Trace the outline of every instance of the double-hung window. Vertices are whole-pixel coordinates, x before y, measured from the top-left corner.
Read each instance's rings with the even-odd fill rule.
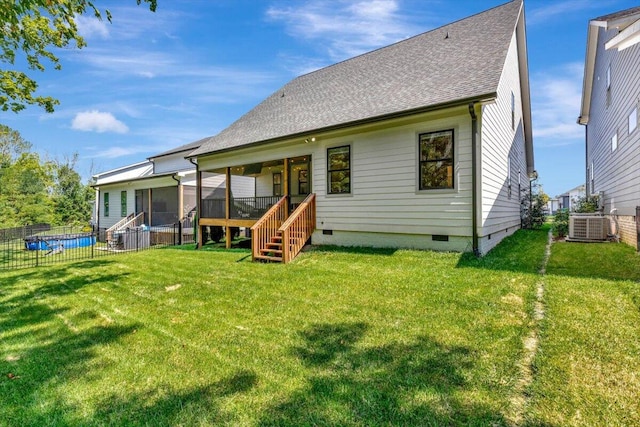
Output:
[[[108,193],[104,193],[103,198],[104,216],[105,217],[109,217],[109,193],[107,192]]]
[[[449,130],[425,133],[419,135],[419,190],[444,189],[454,189],[454,130]]]
[[[121,191],[121,217],[126,217],[127,215],[127,191]]]
[[[327,148],[328,188],[328,194],[347,194],[351,192],[350,179],[351,181],[351,168],[350,145],[345,146]]]

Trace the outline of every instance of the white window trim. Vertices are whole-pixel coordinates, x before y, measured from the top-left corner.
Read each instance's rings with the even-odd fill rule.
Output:
[[[618,134],[616,131],[611,138],[611,151],[614,152],[617,150],[618,146]]]
[[[638,119],[638,111],[637,107],[635,107],[630,114],[628,118],[628,133],[630,134],[636,130],[637,129]]]

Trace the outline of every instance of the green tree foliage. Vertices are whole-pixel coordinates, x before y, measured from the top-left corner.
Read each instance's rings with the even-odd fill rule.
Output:
[[[92,14],[99,20],[104,16],[110,21],[112,16],[107,9],[103,13],[92,0],[0,0],[0,62],[8,64],[9,68],[15,68],[17,54],[23,55],[29,69],[40,71],[46,70],[43,62],[49,62],[57,69],[61,69],[60,61],[53,52],[53,48],[84,47],[86,43],[78,31],[76,20],[77,16],[85,14]],[[4,111],[10,110],[16,112],[24,109],[29,104],[37,105],[52,113],[59,101],[51,97],[36,95],[37,83],[24,72],[14,69],[6,69],[0,69],[0,109]],[[157,0],[136,0],[137,4],[148,3],[151,11],[156,11]]]
[[[599,210],[599,197],[596,193],[596,195],[585,196],[579,197],[574,200],[574,211],[577,213],[591,213],[595,212]]]
[[[545,208],[550,196],[545,194],[540,185],[534,184],[532,187],[532,193],[524,196],[521,201],[522,227],[528,229],[536,229],[541,227],[544,223],[546,219]]]
[[[28,152],[31,148],[31,144],[22,138],[19,132],[12,129],[5,125],[0,124],[0,166],[11,163],[15,158],[23,153]]]
[[[91,214],[91,203],[94,193],[88,185],[83,185],[81,181],[81,176],[74,170],[77,159],[77,154],[72,159],[56,164],[55,171],[55,181],[53,199],[58,224],[85,224],[89,221]]]
[[[568,209],[561,209],[556,212],[553,222],[552,227],[554,236],[560,238],[564,237],[568,234],[569,228],[569,213]]]
[[[90,187],[81,183],[81,177],[74,169],[77,156],[65,162],[42,160],[38,154],[31,152],[31,144],[23,139],[20,134],[4,125],[0,125],[0,228],[4,228],[41,223],[48,223],[54,225],[85,223],[89,221],[91,213],[91,200],[93,193]]]
[[[45,222],[50,223],[55,223],[54,207],[50,195],[50,191],[52,187],[52,164],[48,162],[42,162],[38,153],[21,153],[17,160],[7,166],[3,167],[0,184],[0,203],[2,227],[11,227]]]

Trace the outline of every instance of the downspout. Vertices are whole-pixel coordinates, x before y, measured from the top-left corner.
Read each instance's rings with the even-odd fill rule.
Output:
[[[477,173],[477,116],[475,110],[475,106],[478,101],[469,102],[469,113],[471,117],[472,133],[472,202],[472,247],[473,253],[476,257],[480,256],[477,227],[478,220],[477,219],[478,214]]]

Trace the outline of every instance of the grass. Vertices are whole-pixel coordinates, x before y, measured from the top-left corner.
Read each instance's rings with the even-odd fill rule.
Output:
[[[0,274],[0,425],[233,425],[262,426],[337,425],[350,426],[509,425],[522,416],[531,425],[632,425],[638,421],[638,296],[638,256],[621,245],[555,245],[545,279],[538,274],[544,257],[546,231],[519,231],[482,259],[460,254],[399,250],[320,248],[306,252],[289,265],[251,263],[249,250],[224,251],[211,247],[196,252],[185,246]],[[536,370],[525,409],[514,404],[522,374],[523,339],[531,333],[536,284],[544,280],[547,315],[542,325],[540,351],[535,361]],[[598,263],[586,259],[584,266],[573,267],[574,251],[596,251]],[[618,272],[615,260],[624,259],[624,271]]]
[[[545,298],[546,316],[542,330],[542,347],[535,364],[537,374],[531,390],[532,396],[529,416],[531,425],[583,426],[587,425],[625,426],[640,425],[640,256],[627,245],[555,243],[547,270]]]
[[[166,249],[33,270],[0,273],[0,418],[0,424],[15,425],[382,425],[505,425],[508,419],[513,385],[517,378],[522,336],[526,333],[532,285],[543,253],[544,233],[524,233],[503,246],[514,255],[501,259],[493,255],[479,261],[459,254],[414,251],[322,249],[308,252],[289,265],[251,263],[248,251]],[[518,264],[516,253],[531,254],[529,264]]]

